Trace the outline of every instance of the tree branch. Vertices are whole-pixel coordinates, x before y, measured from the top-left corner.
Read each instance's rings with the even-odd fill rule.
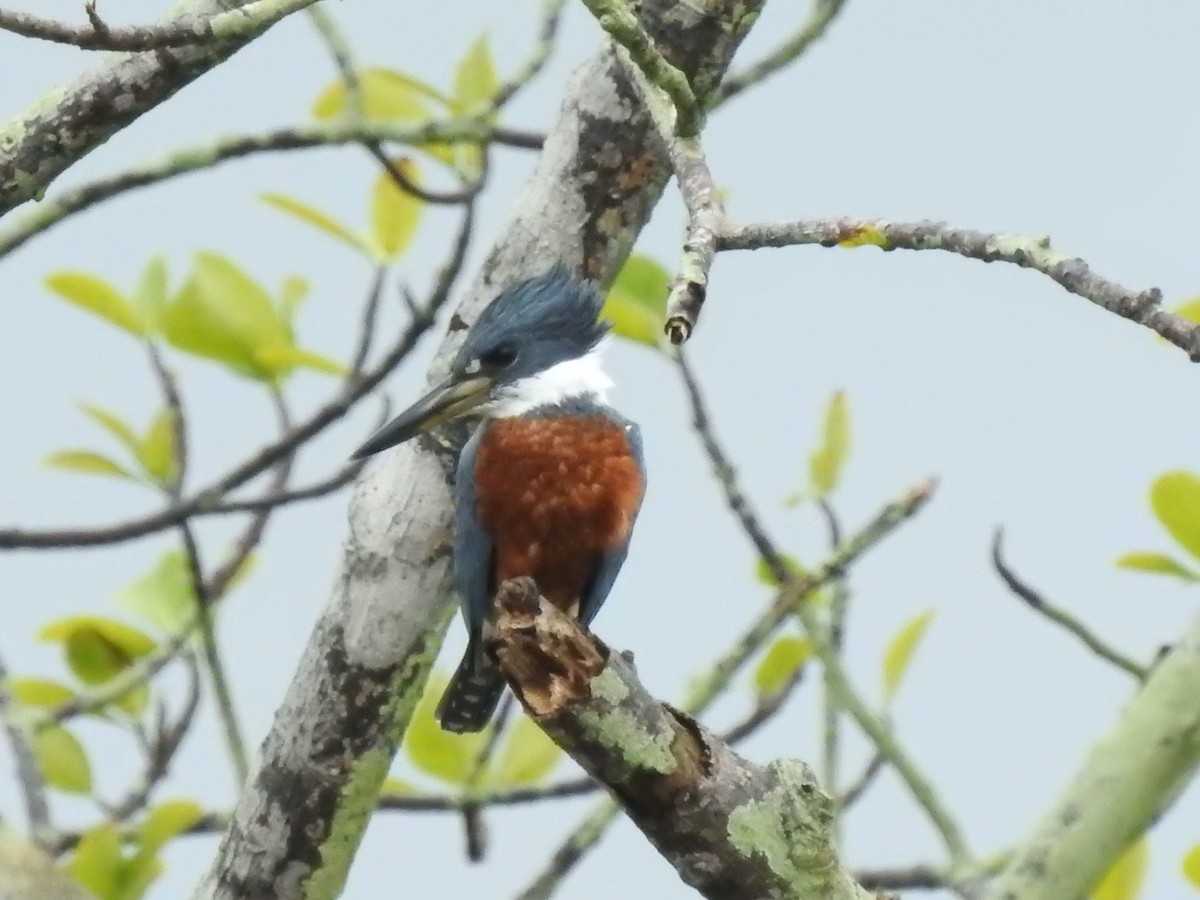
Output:
[[[1110,731],[1094,744],[1079,770],[1029,838],[1015,853],[987,896],[992,900],[1056,900],[1086,896],[1122,851],[1179,798],[1200,767],[1200,617],[1196,617],[1170,652],[1157,664],[1140,690],[1122,711]]]
[[[332,602],[318,623],[213,866],[198,896],[225,900],[266,895],[320,900],[336,893],[349,866],[387,770],[424,683],[452,611],[447,533],[451,510],[448,481],[455,457],[426,441],[403,445],[367,471],[351,502],[349,540]],[[548,138],[531,182],[515,205],[516,211],[458,310],[467,322],[506,285],[564,262],[582,275],[605,285],[615,275],[659,196],[669,174],[660,141],[613,52],[605,51],[575,74],[559,121]],[[714,89],[762,4],[758,0],[680,17],[677,4],[663,0],[643,0],[639,13],[658,46],[680,60],[699,96]],[[462,335],[453,329],[436,358],[431,377],[441,376]]]
[[[211,68],[218,65],[280,18],[307,4],[308,0],[257,0],[267,4],[249,32],[217,42],[145,53],[117,54],[107,58],[65,86],[49,92],[31,108],[0,128],[0,216],[30,199],[41,197],[53,180],[80,159]],[[248,0],[188,0],[171,20],[219,15],[236,16]]]
[[[1162,293],[1156,288],[1134,291],[1095,273],[1084,260],[1061,253],[1051,246],[1049,238],[984,232],[954,227],[945,223],[929,221],[902,223],[879,219],[840,219],[799,220],[787,223],[749,225],[722,233],[718,241],[718,250],[742,250],[810,244],[851,246],[872,245],[885,249],[938,250],[986,262],[1004,262],[1041,272],[1070,292],[1086,298],[1107,311],[1147,327],[1187,353],[1192,361],[1200,361],[1200,325],[1161,308]]]
[[[253,0],[227,12],[216,12],[210,15],[185,15],[159,25],[114,28],[103,23],[95,13],[93,1],[88,4],[89,26],[76,26],[17,11],[0,10],[0,29],[26,37],[70,45],[89,50],[122,51],[145,51],[187,46],[219,43],[238,38],[251,38],[279,19],[313,4],[317,0]]]
[[[46,784],[37,760],[33,740],[34,731],[27,724],[19,722],[14,715],[12,698],[5,683],[9,675],[6,665],[0,660],[0,725],[5,731],[16,766],[17,779],[23,799],[31,836],[39,846],[44,846],[53,840],[54,832],[51,816]]]
[[[762,767],[744,760],[690,716],[661,704],[648,694],[625,659],[582,631],[577,622],[540,598],[532,579],[506,581],[498,593],[499,616],[489,642],[501,667],[526,711],[575,761],[607,787],[629,817],[688,884],[706,898],[762,897],[840,900],[869,900],[869,896],[839,864],[829,828],[834,802],[820,791],[809,768],[799,761],[781,761]]]
[[[1011,592],[1021,600],[1032,610],[1072,634],[1100,658],[1120,669],[1139,681],[1144,681],[1147,675],[1147,669],[1111,646],[1091,631],[1087,625],[1067,612],[1053,605],[1040,594],[1025,584],[1006,563],[1003,557],[1003,529],[998,528],[994,534],[992,548],[992,563],[997,573]]]

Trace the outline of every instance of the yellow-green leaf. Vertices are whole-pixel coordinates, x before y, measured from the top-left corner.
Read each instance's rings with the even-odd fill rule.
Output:
[[[289,338],[294,338],[293,328],[296,311],[302,301],[307,297],[310,287],[308,281],[298,276],[290,275],[285,278],[281,288],[279,306],[280,314],[287,326]]]
[[[155,642],[142,632],[123,623],[97,616],[74,616],[54,621],[39,631],[40,640],[62,643],[70,670],[85,684],[93,685],[107,682],[130,666],[134,660],[144,657],[155,649]],[[121,705],[133,714],[139,713],[145,698],[132,693],[129,698],[123,698]]]
[[[58,271],[45,278],[47,287],[68,301],[102,318],[121,329],[138,336],[145,333],[141,320],[131,304],[117,289],[102,279],[79,271]]]
[[[1092,892],[1092,900],[1135,900],[1141,893],[1149,859],[1149,845],[1144,835],[1132,843],[1117,859]]]
[[[756,563],[755,574],[758,581],[770,587],[779,587],[781,583],[772,570],[765,559],[760,558]],[[783,564],[794,577],[802,577],[806,571],[803,565],[795,558],[784,553],[781,557]]]
[[[133,473],[108,457],[95,452],[81,449],[70,449],[54,453],[44,459],[43,464],[47,466],[85,474],[91,474],[130,479],[135,479]]]
[[[162,256],[156,256],[151,259],[144,269],[132,299],[134,309],[145,332],[150,333],[157,331],[161,313],[168,301],[168,275],[166,261]]]
[[[198,253],[190,276],[179,294],[163,313],[163,328],[167,339],[179,349],[224,363],[238,373],[262,380],[270,380],[274,374],[261,368],[255,354],[260,348],[288,342],[287,328],[266,291],[228,258],[214,253]]]
[[[760,696],[766,697],[775,694],[786,686],[811,656],[812,649],[808,640],[800,637],[784,636],[775,641],[765,655],[756,670],[754,678],[755,689]]]
[[[372,239],[379,261],[390,261],[401,255],[408,247],[416,231],[424,205],[421,200],[400,188],[386,169],[377,176],[372,196]],[[418,168],[413,160],[398,158],[391,162],[409,181],[417,182],[419,178]]]
[[[850,432],[849,415],[844,393],[838,391],[831,398],[826,412],[821,445],[813,454],[810,461],[811,483],[814,494],[818,497],[826,497],[835,490],[842,469],[849,453],[850,443]]]
[[[49,725],[37,730],[33,737],[34,752],[40,770],[48,785],[64,792],[80,794],[90,793],[92,786],[91,770],[86,754],[77,739],[63,727],[58,725]]]
[[[132,454],[136,457],[141,442],[129,425],[116,415],[98,406],[82,403],[77,406],[82,412],[98,424],[114,437]]]
[[[486,35],[480,35],[469,47],[467,51],[456,67],[454,78],[454,105],[458,113],[469,113],[477,107],[489,103],[499,84]]]
[[[255,354],[260,364],[277,375],[287,375],[295,368],[301,367],[336,376],[346,375],[347,370],[345,366],[325,356],[292,345],[276,345],[262,348]]]
[[[475,760],[488,738],[490,728],[475,734],[456,734],[443,731],[434,718],[436,706],[448,682],[445,676],[439,673],[430,677],[421,700],[418,704],[405,737],[404,746],[409,757],[416,766],[427,774],[454,785],[466,784],[474,769]]]
[[[5,680],[5,687],[15,702],[21,705],[46,708],[54,708],[70,701],[75,697],[75,693],[67,686],[52,680],[30,677],[13,677]]]
[[[620,337],[656,348],[660,346],[670,276],[658,263],[644,255],[632,253],[617,276],[605,300],[602,315],[613,323],[613,332]]]
[[[883,232],[876,228],[866,226],[855,229],[838,241],[838,246],[850,248],[870,245],[888,249],[890,244]]]
[[[908,669],[917,648],[934,615],[933,609],[920,613],[904,625],[890,643],[885,654],[883,666],[883,677],[885,702],[889,703],[893,700]]]
[[[1200,323],[1200,297],[1195,297],[1174,310],[1175,314],[1190,321]]]
[[[204,816],[203,808],[196,802],[189,800],[172,800],[159,803],[149,811],[137,829],[140,850],[155,853],[170,840],[192,828]]]
[[[365,117],[374,120],[424,120],[430,118],[430,113],[422,97],[444,104],[450,102],[443,94],[424,82],[394,70],[367,66],[357,72]],[[345,82],[339,79],[324,90],[313,104],[312,113],[318,120],[331,118],[347,113],[347,94]]]
[[[1176,541],[1195,557],[1200,558],[1200,478],[1189,472],[1177,471],[1165,474],[1157,479],[1151,489],[1150,497],[1153,510],[1160,521]]]
[[[167,484],[175,477],[178,462],[175,441],[175,417],[170,408],[165,407],[158,412],[137,448],[137,457],[147,474],[159,484]]]
[[[417,787],[406,780],[389,777],[384,782],[381,788],[381,794],[394,796],[403,795],[411,795],[419,793]]]
[[[1200,889],[1200,844],[1196,844],[1186,855],[1183,861],[1182,866],[1183,876],[1195,887]]]
[[[552,772],[562,757],[562,750],[526,715],[520,715],[509,733],[500,754],[493,777],[496,786],[511,787],[538,784]]]
[[[369,258],[374,258],[370,244],[360,236],[325,213],[297,199],[278,193],[265,193],[260,195],[260,199],[270,205],[316,228],[341,241]]]
[[[122,852],[120,832],[114,823],[104,823],[85,832],[76,849],[68,868],[69,873],[76,881],[102,900],[108,900],[116,895],[121,886],[121,875],[125,862]]]
[[[1127,553],[1116,560],[1116,566],[1122,568],[1177,577],[1189,582],[1200,581],[1200,574],[1194,572],[1172,558],[1162,554],[1150,551]]]
[[[117,594],[116,601],[121,607],[147,621],[169,636],[179,634],[190,625],[196,615],[195,596],[186,559],[180,551],[170,550],[162,555],[153,569],[130,584]]]

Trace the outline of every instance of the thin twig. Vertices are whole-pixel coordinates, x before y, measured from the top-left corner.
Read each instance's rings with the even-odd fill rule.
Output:
[[[938,250],[985,262],[1004,262],[1043,273],[1071,293],[1084,297],[1105,310],[1149,328],[1188,354],[1191,361],[1200,361],[1200,325],[1161,308],[1162,294],[1158,287],[1135,291],[1096,274],[1084,260],[1054,250],[1047,237],[992,233],[954,227],[946,223],[930,221],[904,223],[878,219],[841,218],[749,225],[724,231],[718,241],[718,250],[741,250],[816,244],[824,246],[876,246],[886,250]]]
[[[549,59],[555,44],[561,21],[561,16],[565,0],[542,0],[543,5],[541,27],[533,49],[525,62],[514,75],[502,84],[491,97],[491,106],[493,111],[498,111],[505,105],[523,88],[532,82],[543,69]]]
[[[810,16],[797,32],[764,58],[744,71],[727,77],[721,84],[710,102],[710,108],[720,105],[761,82],[773,74],[797,60],[818,40],[823,36],[834,19],[845,5],[845,0],[815,0]]]
[[[463,822],[468,859],[473,862],[481,861],[487,853],[487,833],[482,806],[472,795],[477,791],[488,771],[494,756],[500,745],[500,738],[513,711],[515,701],[511,692],[506,692],[483,745],[474,760],[466,782],[467,798],[462,807]]]
[[[0,659],[0,718],[15,761],[17,780],[20,787],[30,831],[33,841],[44,848],[53,842],[55,833],[52,822],[45,778],[38,763],[34,744],[33,729],[18,720],[14,712],[14,702],[6,683],[9,675],[6,665]]]
[[[685,74],[665,58],[639,20],[632,6],[625,0],[583,0],[585,4],[595,17],[600,25],[616,42],[627,50],[630,57],[652,84],[666,93],[671,99],[676,109],[675,130],[680,137],[694,137],[699,133],[703,120],[703,111]]]
[[[712,466],[716,478],[725,497],[726,503],[775,580],[781,584],[786,584],[794,574],[767,535],[738,482],[734,468],[715,437],[701,389],[683,351],[679,350],[674,355],[674,360],[681,376],[690,405],[693,427]]]
[[[490,124],[485,113],[419,124],[387,120],[354,122],[342,118],[290,127],[261,133],[227,137],[174,152],[156,161],[88,183],[41,201],[0,234],[0,258],[69,216],[125,192],[154,184],[188,173],[209,169],[223,162],[253,154],[362,143],[372,141],[418,146],[433,143],[465,142],[502,145],[526,149],[540,149],[545,135]]]
[[[837,795],[836,800],[839,814],[843,814],[859,800],[864,796],[866,792],[884,768],[887,761],[885,756],[877,751],[872,756],[857,779]]]
[[[188,670],[188,688],[185,702],[177,718],[172,723],[161,722],[148,744],[147,751],[146,770],[136,785],[129,790],[123,799],[107,808],[106,812],[110,820],[123,823],[146,807],[154,790],[159,786],[168,773],[170,765],[184,738],[190,730],[200,699],[200,676],[197,663],[190,650],[180,655]]]
[[[997,528],[994,534],[992,546],[992,563],[997,573],[1011,592],[1025,603],[1028,607],[1073,635],[1099,657],[1140,681],[1144,681],[1148,674],[1148,669],[1114,648],[1095,634],[1082,622],[1064,610],[1053,605],[1040,594],[1025,584],[1008,566],[1003,557],[1003,528]]]
[[[29,38],[71,45],[88,50],[137,52],[221,42],[250,36],[284,17],[313,4],[317,0],[254,0],[239,7],[209,16],[183,16],[152,26],[110,27],[100,20],[93,4],[85,6],[89,21],[88,26],[77,26],[18,11],[0,10],[0,29]]]

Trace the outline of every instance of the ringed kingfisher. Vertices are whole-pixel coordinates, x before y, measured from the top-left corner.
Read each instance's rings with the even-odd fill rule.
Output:
[[[468,648],[437,709],[441,727],[450,732],[477,732],[488,724],[505,688],[505,680],[484,645],[497,587],[507,579],[531,575],[544,598],[588,627],[608,595],[623,564],[646,487],[640,430],[606,403],[606,391],[613,385],[600,367],[599,348],[611,325],[599,319],[603,299],[595,288],[558,266],[505,290],[478,315],[454,360],[448,378],[379,430],[353,455],[358,459],[397,445],[446,422],[470,414],[484,417],[461,451],[454,487],[453,558],[456,585],[468,633]]]

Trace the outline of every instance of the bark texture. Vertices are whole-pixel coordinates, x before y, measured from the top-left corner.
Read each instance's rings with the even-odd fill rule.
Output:
[[[525,577],[504,583],[498,599],[500,610],[491,647],[517,696],[533,718],[579,764],[606,787],[625,812],[688,885],[710,900],[773,898],[781,900],[864,900],[870,896],[840,865],[832,837],[833,801],[819,789],[811,769],[799,760],[776,761],[764,767],[745,760],[690,716],[656,701],[638,681],[629,661],[610,650],[539,596],[535,583]]]

